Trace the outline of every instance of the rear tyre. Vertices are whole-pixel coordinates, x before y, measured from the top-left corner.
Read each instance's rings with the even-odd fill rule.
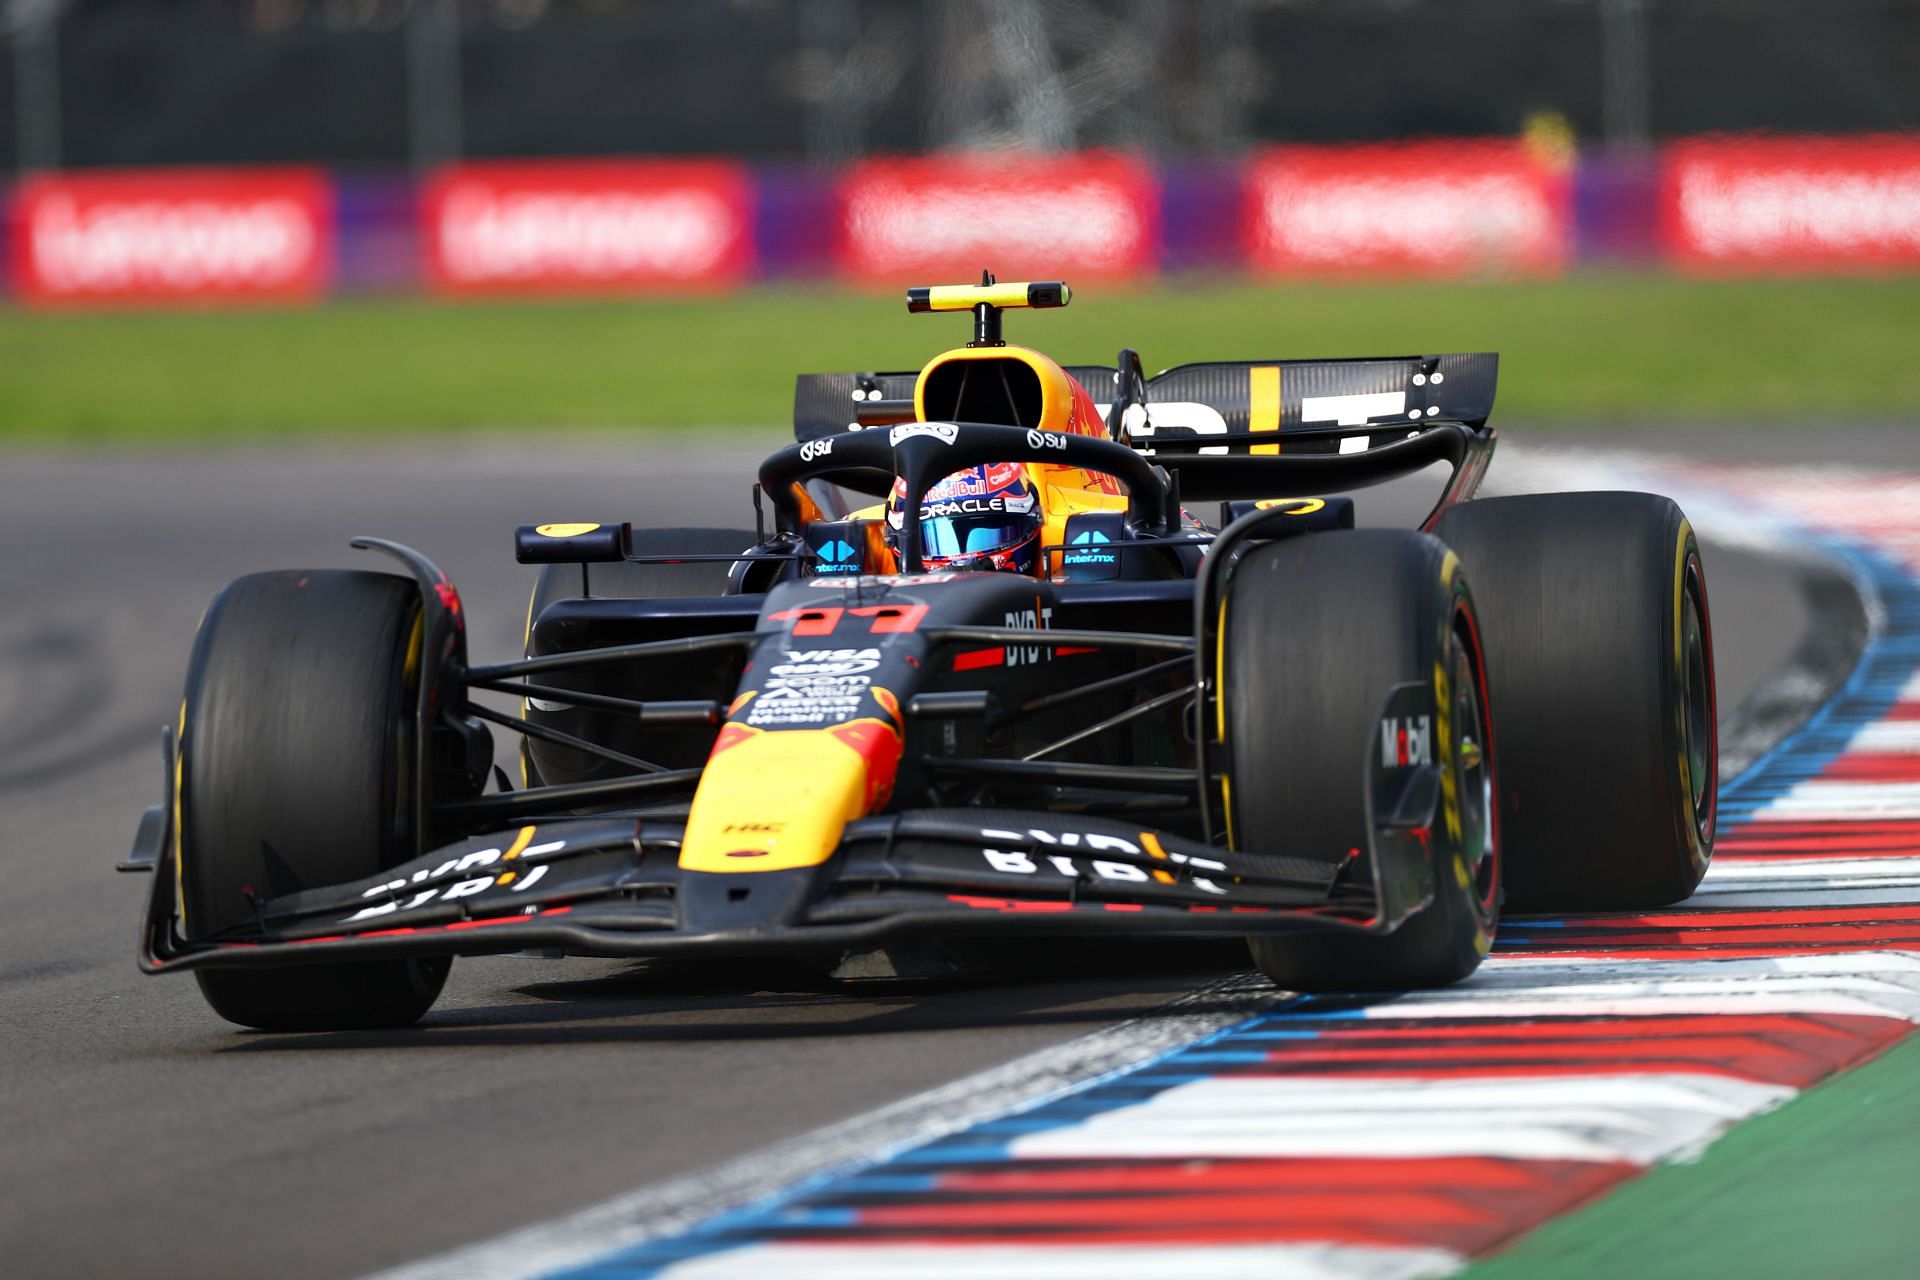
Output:
[[[1493,796],[1499,791],[1474,604],[1456,561],[1436,539],[1417,533],[1372,530],[1318,534],[1256,548],[1235,569],[1224,604],[1221,688],[1226,699],[1231,837],[1234,847],[1340,861],[1370,838],[1366,794],[1381,709],[1395,686],[1424,682],[1433,694],[1432,757],[1442,770],[1442,816],[1430,833],[1437,897],[1391,935],[1272,935],[1249,940],[1255,963],[1278,987],[1299,992],[1399,990],[1443,986],[1472,974],[1489,950],[1500,907],[1501,858]]]
[[[1529,911],[1644,909],[1679,902],[1695,890],[1712,856],[1717,794],[1717,736],[1710,616],[1699,546],[1681,509],[1666,497],[1626,491],[1537,495],[1471,501],[1443,514],[1435,531],[1460,557],[1475,586],[1505,751],[1502,827],[1507,843],[1510,908]]]
[[[531,655],[533,623],[553,602],[587,596],[615,599],[670,599],[721,595],[728,585],[731,562],[708,561],[679,564],[643,564],[626,561],[612,563],[544,565],[530,597],[523,649]],[[751,548],[760,540],[752,531],[715,528],[634,530],[631,543],[636,554],[731,554]],[[568,747],[523,738],[521,749],[523,785],[536,786],[543,781],[584,780],[610,775],[603,761]],[[593,740],[592,713],[572,707],[548,711],[527,705],[522,712],[529,720]],[[553,676],[549,682],[560,687],[591,688],[595,676],[566,673]]]
[[[179,906],[185,936],[203,940],[254,919],[254,903],[294,892],[364,878],[412,857],[413,741],[421,636],[417,587],[409,580],[385,574],[314,570],[257,574],[235,580],[216,597],[201,626],[189,665],[181,728],[178,806]],[[204,997],[222,1018],[255,1029],[308,1031],[401,1026],[415,1022],[436,999],[451,965],[446,958],[196,971]]]

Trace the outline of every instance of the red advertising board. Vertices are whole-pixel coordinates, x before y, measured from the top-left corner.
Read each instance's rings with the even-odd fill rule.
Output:
[[[1543,275],[1558,273],[1570,256],[1572,238],[1568,178],[1564,168],[1545,161],[1517,140],[1458,139],[1355,146],[1283,146],[1260,151],[1248,166],[1242,239],[1254,268],[1282,274],[1378,274],[1446,276],[1477,273]]]
[[[1920,268],[1920,134],[1835,137],[1703,137],[1671,143],[1662,154],[1660,207],[1663,248],[1670,262],[1696,271],[1870,271]]]
[[[448,292],[580,292],[722,288],[738,283],[753,265],[753,186],[745,166],[725,161],[648,160],[470,164],[448,167],[429,178],[422,200],[429,282]]]
[[[334,256],[334,203],[329,178],[317,169],[260,168],[241,170],[145,170],[31,175],[22,181],[15,196],[12,271],[15,292],[23,301],[42,304],[198,301],[307,300],[321,295],[331,282]]]
[[[1071,155],[981,154],[866,160],[855,165],[841,181],[837,260],[842,273],[860,282],[893,286],[969,282],[989,267],[1002,280],[1066,277],[1070,280],[1138,276],[1153,271],[1157,250],[1157,187],[1147,166],[1131,157],[1091,151]]]

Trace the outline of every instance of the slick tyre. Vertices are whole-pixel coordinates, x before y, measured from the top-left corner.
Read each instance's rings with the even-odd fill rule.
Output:
[[[1501,855],[1493,798],[1498,789],[1493,735],[1474,602],[1455,560],[1436,539],[1416,532],[1369,530],[1310,535],[1256,548],[1235,567],[1223,604],[1220,686],[1225,702],[1230,833],[1235,848],[1340,860],[1369,840],[1368,760],[1377,747],[1381,709],[1396,686],[1424,683],[1433,695],[1432,758],[1442,772],[1441,813],[1432,824],[1430,843],[1436,898],[1389,935],[1281,934],[1250,939],[1254,962],[1282,989],[1303,992],[1400,990],[1443,986],[1472,974],[1489,950],[1501,905]]]
[[[1474,585],[1505,753],[1502,818],[1510,909],[1524,911],[1644,909],[1675,903],[1693,893],[1711,858],[1715,826],[1718,759],[1712,641],[1707,592],[1698,544],[1682,510],[1666,497],[1631,492],[1590,492],[1473,500],[1443,514],[1435,531],[1459,556]]]
[[[311,570],[256,574],[234,581],[217,596],[200,627],[190,661],[181,724],[178,803],[179,907],[186,936],[202,940],[254,920],[254,903],[297,891],[364,878],[412,857],[413,729],[421,643],[417,589],[409,580],[377,573]],[[451,965],[445,958],[196,971],[204,998],[221,1017],[244,1026],[278,1032],[405,1026],[418,1020],[438,995]]]
[[[720,595],[727,589],[730,562],[704,561],[680,564],[599,563],[584,565],[557,564],[544,566],[530,597],[524,650],[532,655],[533,624],[554,602],[586,596],[609,599],[675,599]],[[524,784],[585,781],[614,776],[619,770],[586,753],[554,743],[523,739],[521,757]],[[752,547],[758,540],[753,531],[716,528],[634,530],[631,540],[636,554],[732,554]],[[592,740],[603,740],[602,715],[570,706],[547,710],[530,705],[523,711],[530,721]],[[558,673],[549,682],[561,687],[635,695],[635,689],[598,689],[598,673]],[[673,743],[647,740],[626,744],[642,754],[671,755]]]

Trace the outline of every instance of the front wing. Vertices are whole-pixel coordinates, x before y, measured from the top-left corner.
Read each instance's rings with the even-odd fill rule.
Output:
[[[128,867],[156,872],[140,941],[140,963],[148,972],[421,955],[493,954],[533,949],[609,957],[654,956],[699,949],[718,954],[827,952],[867,947],[901,935],[1251,934],[1293,931],[1386,932],[1431,900],[1432,875],[1424,854],[1424,829],[1376,827],[1375,850],[1342,863],[1264,854],[1231,853],[1125,822],[1053,813],[987,809],[920,810],[850,823],[837,854],[817,868],[759,873],[688,872],[677,867],[681,823],[628,816],[550,820],[460,841],[366,881],[287,894],[258,903],[253,924],[206,939],[185,941],[175,928],[175,853],[163,808],[155,807]]]

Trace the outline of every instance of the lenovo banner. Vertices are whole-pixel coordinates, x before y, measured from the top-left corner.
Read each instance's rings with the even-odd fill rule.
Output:
[[[449,292],[567,292],[726,288],[740,281],[753,265],[753,185],[745,167],[731,162],[664,160],[473,164],[444,169],[429,180],[422,201],[430,283]]]
[[[329,178],[319,170],[262,168],[242,170],[155,170],[31,175],[22,181],[15,196],[12,258],[14,290],[23,301],[38,303],[305,300],[320,296],[331,284],[334,247],[333,197]]]
[[[986,268],[1003,280],[1064,277],[1073,280],[1135,276],[1152,272],[1157,254],[1157,187],[1147,166],[1128,157],[1103,153],[1064,155],[993,154],[870,160],[855,164],[840,186],[841,223],[837,255],[841,272],[861,282],[892,286],[974,282]]]
[[[1719,137],[1691,139],[1670,144],[1663,153],[1661,171],[1661,227],[1665,253],[1673,263],[1698,271],[1866,271],[1920,268],[1920,134],[1845,137]]]
[[[1557,273],[1570,257],[1572,234],[1567,173],[1517,142],[1505,140],[1438,140],[1412,143],[1356,146],[1286,146],[1260,151],[1248,166],[1243,231],[1250,264],[1276,274],[1548,275]]]

